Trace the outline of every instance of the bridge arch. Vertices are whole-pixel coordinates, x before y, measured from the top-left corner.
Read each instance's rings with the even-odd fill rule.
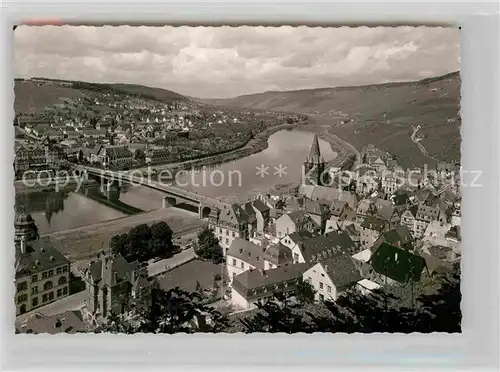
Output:
[[[175,197],[166,195],[163,199],[162,204],[163,209],[164,208],[167,208],[171,206],[176,206],[177,204],[177,200]]]
[[[200,218],[203,219],[208,218],[210,215],[212,211],[211,207],[204,205],[200,205]]]

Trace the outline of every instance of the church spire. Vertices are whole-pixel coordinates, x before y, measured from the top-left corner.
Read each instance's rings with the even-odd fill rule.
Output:
[[[320,163],[321,161],[321,156],[319,144],[319,140],[317,134],[314,134],[314,136],[308,159],[310,161],[308,162],[316,163]]]

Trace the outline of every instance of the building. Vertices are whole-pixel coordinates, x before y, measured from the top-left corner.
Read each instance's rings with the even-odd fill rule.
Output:
[[[311,284],[315,291],[315,301],[336,301],[339,295],[346,290],[356,285],[359,280],[363,279],[356,267],[351,257],[345,253],[341,253],[320,261],[306,271],[303,276],[303,280]]]
[[[49,237],[39,238],[36,227],[30,215],[22,213],[17,218],[15,224],[15,242],[16,258],[15,262],[16,308],[16,314],[20,315],[69,295],[69,282],[70,262],[60,252],[59,241],[52,241]]]
[[[119,314],[123,313],[129,304],[129,301],[132,296],[132,289],[137,278],[138,262],[129,263],[120,255],[110,255],[102,252],[98,257],[96,261],[91,261],[83,273],[83,277],[86,283],[87,298],[86,303],[88,310],[92,313],[99,314],[100,317],[105,318],[111,313]]]
[[[31,169],[49,169],[55,167],[59,159],[59,155],[58,152],[47,144],[39,144],[35,145],[22,145],[16,149],[16,152],[14,164],[15,171],[25,171]]]
[[[326,221],[330,215],[330,211],[328,206],[319,202],[320,201],[314,200],[304,199],[302,202],[302,208],[316,224],[318,226],[324,228]]]
[[[91,154],[90,158],[90,162],[95,163],[100,163],[105,166],[120,167],[130,166],[133,162],[133,155],[131,151],[129,151],[127,147],[123,146],[114,146],[98,144],[94,148]]]
[[[232,243],[226,254],[226,266],[230,283],[235,276],[247,270],[256,269],[264,269],[265,254],[266,248],[257,245],[249,241],[237,237]]]
[[[64,333],[71,334],[88,332],[88,326],[83,322],[83,317],[80,311],[66,311],[66,312],[54,315],[46,316],[39,314],[34,314],[34,316],[30,317],[24,322],[16,325],[16,333],[27,334],[55,334]]]
[[[426,269],[426,263],[424,258],[411,253],[405,249],[399,248],[383,242],[378,249],[373,254],[370,259],[370,263],[372,268],[371,277],[366,278],[379,284],[404,283],[416,282],[420,281],[422,275]]]
[[[264,253],[264,270],[268,270],[290,264],[294,263],[293,262],[291,249],[281,243],[277,242],[279,243],[268,246]]]
[[[248,240],[249,236],[249,226],[248,228],[249,217],[243,209],[237,204],[234,203],[230,205],[224,204],[218,212],[209,216],[209,228],[213,230],[215,235],[219,238],[219,243],[223,249],[223,253],[225,256],[227,251],[232,244],[234,240],[239,238]]]
[[[298,211],[292,212],[284,214],[277,219],[275,224],[276,228],[276,234],[278,238],[282,238],[294,232],[304,230],[308,231],[312,233],[319,232],[320,226],[314,222],[314,220],[303,209]]]
[[[251,223],[252,227],[250,232],[250,236],[255,236],[262,235],[269,224],[270,218],[270,208],[264,203],[259,199],[255,199],[244,204],[243,208],[249,217],[249,223]]]
[[[166,148],[158,147],[147,151],[146,155],[145,160],[147,164],[152,165],[164,163],[167,163],[172,160],[172,153],[170,149],[171,148]]]
[[[356,245],[350,238],[346,232],[338,232],[334,231],[323,235],[319,235],[295,245],[292,249],[293,261],[295,263],[301,263],[306,262],[311,263],[315,263],[340,253],[345,252],[351,255],[358,250]]]
[[[389,223],[379,218],[372,216],[367,216],[361,225],[360,234],[360,239],[361,247],[364,249],[371,247],[382,234],[389,229]]]
[[[412,233],[413,237],[419,239],[423,237],[426,230],[429,224],[433,221],[438,221],[443,224],[446,223],[446,212],[438,206],[431,206],[420,204],[421,205],[409,207],[406,211],[402,213],[401,218],[401,225],[407,226]]]
[[[314,171],[316,174],[314,181],[316,184],[321,186],[328,183],[325,170],[326,163],[321,155],[318,136],[315,133],[313,140],[311,148],[308,156],[304,162],[305,174],[307,174],[311,171]]]
[[[393,194],[404,185],[404,173],[400,172],[384,172],[383,176],[381,179],[381,187],[383,191],[387,194],[391,195]]]
[[[388,231],[383,233],[377,240],[370,248],[372,252],[379,248],[382,243],[386,243],[399,248],[405,249],[409,251],[413,251],[414,247],[414,240],[412,236],[411,232],[408,227],[399,225]]]
[[[304,263],[284,266],[269,270],[248,270],[234,277],[232,284],[231,299],[231,304],[236,308],[248,310],[256,307],[256,302],[272,299],[276,293],[293,293],[296,287],[302,280],[303,275],[310,265]]]

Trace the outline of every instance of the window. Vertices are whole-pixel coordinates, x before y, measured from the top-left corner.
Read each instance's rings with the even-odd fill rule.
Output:
[[[319,288],[322,289],[323,289],[323,284],[321,281],[319,284]]]
[[[312,282],[312,278],[310,277],[308,277],[307,280],[308,283],[311,283]]]
[[[18,284],[17,285],[17,290],[18,292],[23,291],[27,289],[27,282],[22,282]]]
[[[234,231],[232,233],[232,237],[235,238],[235,234],[236,235]]]
[[[62,288],[61,288],[57,290],[57,297],[60,297],[62,294]]]
[[[324,295],[323,294],[319,294],[320,300],[324,300]]]
[[[53,270],[49,270],[48,273],[48,277],[52,277],[54,275],[54,271]]]
[[[229,244],[229,240],[230,239],[226,238],[225,243],[228,244]]]
[[[241,268],[244,269],[244,262],[241,262]]]
[[[328,285],[327,288],[327,292],[330,293],[331,293],[331,286]]]
[[[299,257],[297,253],[294,253],[293,256],[294,261],[298,261],[299,259]]]
[[[46,279],[47,277],[47,272],[43,272],[42,275],[42,279]]]
[[[236,259],[233,259],[232,262],[233,266],[236,266],[237,264]]]
[[[38,297],[34,297],[33,299],[32,297],[32,307],[34,307],[38,306]]]
[[[42,302],[44,303],[48,301],[48,295],[46,294],[45,293],[42,297]]]
[[[64,277],[60,277],[58,281],[58,285],[63,285],[67,283],[67,278],[63,276]]]
[[[53,287],[53,283],[51,281],[47,281],[46,284],[45,282],[43,287],[45,291],[51,289]]]
[[[63,293],[65,296],[68,292],[68,287],[63,287]]]
[[[68,271],[68,266],[63,266],[62,268],[62,272],[65,273]]]
[[[48,296],[49,300],[53,300],[54,298],[54,292],[49,292]]]
[[[38,287],[36,286],[34,286],[30,289],[32,289],[31,293],[34,294],[36,294],[38,291]]]
[[[26,301],[28,296],[26,295],[28,294],[23,294],[17,297],[17,301],[18,305],[20,303],[22,303]]]
[[[229,230],[226,230],[226,236],[229,236]]]
[[[60,268],[59,266],[56,270],[56,274],[61,274],[62,270],[61,266]]]
[[[38,276],[36,273],[34,276],[33,274],[31,278],[32,282],[37,282],[38,280]]]
[[[325,277],[325,274],[323,273],[320,274],[322,275],[320,276]]]

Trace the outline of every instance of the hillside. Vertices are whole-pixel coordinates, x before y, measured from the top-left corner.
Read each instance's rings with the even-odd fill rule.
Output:
[[[314,116],[316,123],[329,127],[329,130],[359,149],[370,143],[395,154],[403,165],[407,166],[427,164],[432,165],[435,161],[422,154],[410,138],[413,128],[419,124],[422,128],[419,135],[424,137],[421,142],[429,153],[440,160],[455,161],[460,159],[460,127],[461,121],[458,115],[460,96],[460,74],[456,72],[442,76],[419,81],[363,86],[327,88],[279,92],[268,92],[220,100],[202,100],[207,103],[230,107],[241,107],[306,113]]]
[[[118,90],[131,94],[136,94],[150,97],[158,101],[186,100],[186,98],[182,95],[166,89],[150,87],[140,85],[128,84],[106,84]]]
[[[125,93],[137,96],[143,98],[166,102],[187,100],[187,98],[177,93],[164,89],[131,84],[100,84],[81,82],[76,82],[53,79],[35,78],[44,80],[49,83],[42,84],[36,81],[15,79],[15,88],[14,86],[15,100],[14,107],[16,113],[35,113],[43,111],[45,107],[63,102],[65,98],[75,99],[79,97],[87,91],[108,91],[116,93]],[[63,82],[65,86],[58,85]]]

